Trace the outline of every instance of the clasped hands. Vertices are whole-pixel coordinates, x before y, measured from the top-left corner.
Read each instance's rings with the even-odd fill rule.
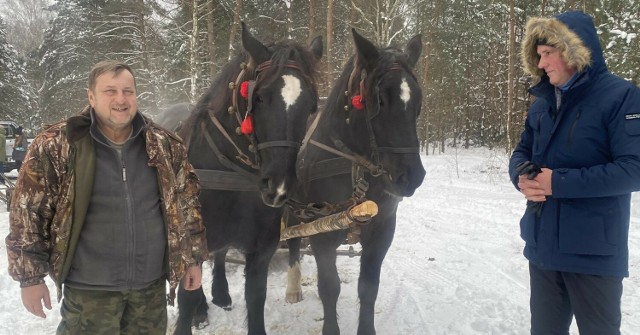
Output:
[[[552,170],[547,168],[541,168],[541,170],[533,179],[529,179],[527,174],[519,175],[518,187],[527,200],[537,202],[542,202],[546,201],[546,196],[552,195]]]

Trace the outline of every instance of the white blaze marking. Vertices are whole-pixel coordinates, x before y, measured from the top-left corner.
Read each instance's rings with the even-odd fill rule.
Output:
[[[282,77],[285,83],[281,93],[287,109],[294,104],[302,92],[300,80],[294,76],[290,75],[283,75]]]
[[[284,180],[278,187],[276,191],[276,193],[278,197],[283,196],[286,194],[286,190]]]
[[[404,77],[400,86],[401,93],[400,94],[400,98],[405,104],[405,108],[410,99],[411,95],[410,89],[408,84],[405,77]]]

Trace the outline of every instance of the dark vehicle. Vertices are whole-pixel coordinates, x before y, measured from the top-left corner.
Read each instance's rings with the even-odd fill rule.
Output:
[[[17,162],[12,159],[12,152],[14,147],[15,141],[20,125],[14,121],[0,121],[0,125],[1,125],[5,128],[6,138],[6,160],[4,164],[4,169],[3,173],[9,172],[18,167]],[[27,140],[30,145],[33,138],[29,136],[29,132],[25,130],[24,132],[27,136]]]

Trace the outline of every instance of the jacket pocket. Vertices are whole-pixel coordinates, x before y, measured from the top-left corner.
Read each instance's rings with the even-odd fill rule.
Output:
[[[605,198],[588,199],[569,201],[563,202],[560,207],[559,228],[559,248],[562,253],[585,255],[616,255],[618,250],[617,243],[619,236],[620,217],[619,210],[611,209],[612,202]]]
[[[525,241],[527,246],[534,247],[537,245],[536,240],[537,240],[536,235],[536,214],[527,210],[523,216],[520,221],[520,234],[521,238]]]
[[[625,130],[628,135],[635,136],[640,135],[640,113],[634,113],[632,114],[626,114],[625,116],[625,120],[624,124],[625,126]]]

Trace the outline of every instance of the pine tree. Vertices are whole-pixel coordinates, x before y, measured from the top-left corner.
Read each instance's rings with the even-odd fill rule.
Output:
[[[29,86],[25,77],[26,73],[24,67],[19,60],[16,50],[7,42],[6,27],[1,17],[0,19],[0,119],[7,120],[13,120],[25,125],[25,112],[32,108],[32,98],[30,92]]]
[[[44,83],[41,89],[40,100],[43,122],[51,123],[76,113],[87,103],[85,90],[87,73],[93,62],[91,54],[96,51],[90,49],[92,36],[86,12],[72,1],[60,1],[53,9],[57,12],[57,16],[52,22],[45,35],[44,41],[38,55],[42,60],[41,65],[45,74]]]

